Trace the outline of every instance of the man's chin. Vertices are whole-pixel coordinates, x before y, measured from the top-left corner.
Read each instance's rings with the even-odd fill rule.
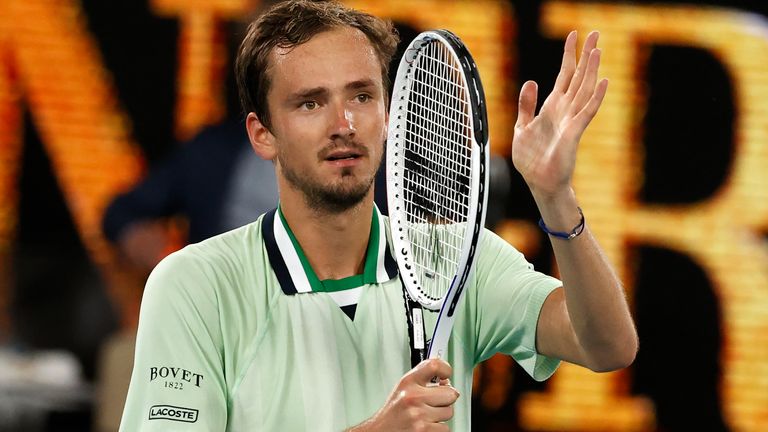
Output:
[[[346,176],[339,179],[332,184],[321,187],[305,187],[301,188],[308,206],[314,209],[332,213],[339,213],[350,209],[360,204],[369,194],[372,189],[374,178],[361,180],[352,176]]]
[[[324,184],[310,176],[301,176],[298,172],[283,169],[283,175],[294,188],[302,193],[306,204],[312,209],[327,213],[339,213],[350,209],[360,204],[368,196],[372,189],[375,176],[365,176],[363,179],[353,167],[345,167],[336,173],[333,180]]]
[[[372,185],[358,185],[353,186],[345,185],[347,187],[337,187],[319,192],[311,197],[305,195],[309,202],[314,201],[312,207],[335,213],[346,211],[360,204],[368,195]]]

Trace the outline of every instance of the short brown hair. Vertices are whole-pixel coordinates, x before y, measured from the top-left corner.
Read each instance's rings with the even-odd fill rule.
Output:
[[[288,49],[304,43],[319,33],[341,27],[353,27],[364,33],[376,52],[381,65],[382,81],[386,96],[389,87],[388,68],[399,39],[397,32],[391,22],[360,11],[348,8],[333,0],[289,0],[275,5],[250,24],[239,49],[235,64],[235,72],[240,100],[245,113],[254,112],[265,127],[271,130],[271,126],[267,97],[271,84],[268,72],[270,52],[276,47]]]

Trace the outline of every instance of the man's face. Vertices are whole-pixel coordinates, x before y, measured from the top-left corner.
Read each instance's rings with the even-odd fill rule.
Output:
[[[277,172],[287,181],[288,186],[301,192],[309,207],[334,212],[343,211],[361,202],[369,193],[382,157],[387,117],[380,64],[373,48],[364,33],[352,28],[339,28],[320,33],[305,43],[289,49],[277,48],[271,53],[269,74],[272,84],[267,99],[272,121],[270,138],[277,152]]]

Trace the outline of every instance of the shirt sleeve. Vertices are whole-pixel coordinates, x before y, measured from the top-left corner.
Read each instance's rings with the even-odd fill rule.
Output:
[[[491,231],[486,230],[481,241],[475,268],[475,282],[468,293],[469,306],[475,316],[474,321],[476,338],[475,355],[475,362],[479,363],[499,352],[512,356],[534,379],[541,381],[552,375],[559,365],[560,360],[539,354],[536,350],[536,332],[539,315],[544,302],[549,294],[563,284],[557,279],[536,271],[521,253]]]
[[[158,265],[148,280],[142,301],[133,373],[119,431],[224,431],[227,423],[227,403],[222,354],[222,337],[215,288],[201,260],[190,254],[185,249],[169,256]]]

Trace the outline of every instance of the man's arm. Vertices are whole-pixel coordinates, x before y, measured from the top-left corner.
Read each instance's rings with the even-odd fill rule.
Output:
[[[566,41],[562,65],[553,90],[542,105],[540,113],[536,116],[537,87],[535,82],[526,82],[521,90],[519,111],[512,151],[513,163],[528,184],[547,228],[552,231],[570,232],[581,220],[577,199],[571,185],[579,139],[599,108],[607,89],[607,80],[596,81],[601,51],[596,48],[598,34],[594,32],[587,36],[578,66],[576,62],[576,32],[571,32]],[[553,249],[564,287],[553,292],[543,304],[537,329],[537,348],[540,353],[585,366],[596,371],[608,371],[628,366],[634,359],[638,344],[637,337],[620,282],[587,226],[578,236],[569,240],[551,237]]]
[[[180,211],[181,205],[177,183],[182,181],[182,158],[178,156],[156,167],[139,183],[130,190],[116,197],[106,209],[102,221],[102,230],[107,238],[112,242],[129,262],[147,275],[167,253],[171,238],[169,235],[168,220],[171,216]]]
[[[573,240],[551,239],[564,288],[555,290],[544,303],[537,328],[537,348],[542,354],[555,357],[584,366],[599,372],[615,370],[628,366],[634,359],[638,345],[637,338],[621,284],[596,241],[586,226],[584,232]],[[546,211],[554,213],[565,207],[552,204]],[[575,205],[575,200],[562,201]],[[554,216],[548,220],[557,220]]]
[[[226,387],[221,354],[223,345],[216,297],[200,262],[182,251],[163,260],[150,275],[142,302],[134,366],[121,424],[120,431],[210,431],[225,430],[227,422]]]

